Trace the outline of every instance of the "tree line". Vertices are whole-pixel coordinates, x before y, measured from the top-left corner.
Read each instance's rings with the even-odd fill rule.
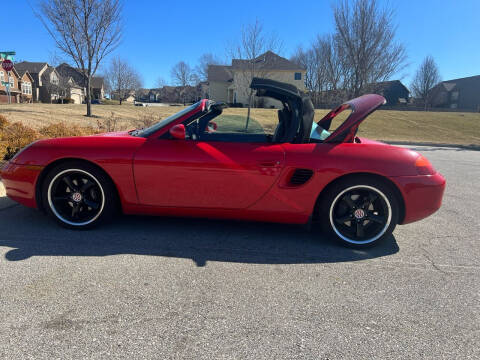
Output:
[[[314,41],[306,47],[299,46],[290,59],[306,70],[305,84],[315,103],[330,102],[334,96],[336,102],[362,94],[369,85],[387,80],[393,75],[405,69],[407,57],[404,45],[396,40],[396,27],[394,23],[394,12],[385,6],[380,6],[377,0],[341,0],[332,6],[334,22],[334,32],[317,35]],[[91,105],[90,82],[105,58],[117,48],[122,37],[122,0],[42,0],[36,13],[55,42],[58,49],[76,65],[84,75],[88,85],[86,94],[87,116],[91,116]],[[258,56],[269,50],[277,53],[282,46],[278,39],[264,30],[261,22],[257,20],[252,24],[243,27],[239,41],[227,51],[229,58],[244,59],[245,68],[243,72],[247,80],[257,76],[263,76],[262,67],[255,64]],[[132,93],[143,85],[141,77],[131,64],[119,57],[114,57],[105,73],[109,92],[115,92],[122,102]],[[170,74],[172,83],[182,87],[193,86],[208,78],[208,65],[225,63],[214,55],[209,53],[201,56],[196,66],[192,67],[184,61],[180,61],[172,67]],[[430,90],[440,79],[437,66],[431,57],[427,57],[418,70],[411,85],[414,96],[421,98],[427,107]],[[165,86],[166,80],[160,77],[156,83],[157,87]],[[253,104],[253,93],[249,93],[249,105]]]

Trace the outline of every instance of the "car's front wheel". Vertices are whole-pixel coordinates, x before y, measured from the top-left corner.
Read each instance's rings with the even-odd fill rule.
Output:
[[[389,184],[376,178],[365,176],[361,176],[357,178],[351,177],[333,184],[322,197],[319,212],[322,228],[345,245],[352,247],[364,247],[371,246],[388,237],[393,231],[398,222],[399,210],[397,199]]]
[[[77,162],[69,162],[58,165],[49,172],[43,182],[42,191],[42,201],[49,215],[62,225],[69,228],[80,229],[89,228],[94,226],[112,216],[117,207],[116,194],[113,184],[107,176],[101,171],[95,167],[87,163]]]

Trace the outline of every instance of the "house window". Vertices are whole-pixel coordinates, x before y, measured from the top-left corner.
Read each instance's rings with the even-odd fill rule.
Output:
[[[9,79],[10,87],[14,87],[14,78],[10,76]]]
[[[455,91],[451,93],[451,99],[452,101],[456,101],[458,100],[459,92],[457,91]]]
[[[3,81],[4,81],[5,77],[5,75],[3,71],[0,71],[0,80]]]
[[[302,78],[302,74],[300,72],[296,72],[294,75],[294,79],[297,80],[301,80]]]

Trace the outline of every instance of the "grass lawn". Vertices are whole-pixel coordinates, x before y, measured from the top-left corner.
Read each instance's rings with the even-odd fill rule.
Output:
[[[377,110],[360,127],[359,136],[380,140],[387,140],[461,144],[471,144],[480,145],[480,113],[438,112],[422,112]],[[72,123],[81,126],[97,126],[97,118],[88,118],[84,116],[86,109],[86,105],[32,104],[2,104],[0,108],[0,114],[5,115],[10,122],[20,122],[35,129],[56,122]],[[183,108],[178,106],[164,107],[137,107],[127,104],[122,106],[116,105],[92,105],[93,114],[99,118],[106,118],[111,117],[113,113],[118,119],[118,129],[128,129],[136,127],[141,120],[145,118],[161,119],[179,111]],[[272,132],[277,123],[277,110],[271,109],[252,109],[252,118],[263,126],[267,132]],[[231,108],[224,111],[224,115],[245,116],[247,109]],[[317,122],[328,110],[316,110],[315,118]]]

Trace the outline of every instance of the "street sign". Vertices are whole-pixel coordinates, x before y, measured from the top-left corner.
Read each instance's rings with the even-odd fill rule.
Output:
[[[8,72],[12,70],[13,68],[13,63],[12,61],[7,59],[2,62],[2,67],[4,70]]]

